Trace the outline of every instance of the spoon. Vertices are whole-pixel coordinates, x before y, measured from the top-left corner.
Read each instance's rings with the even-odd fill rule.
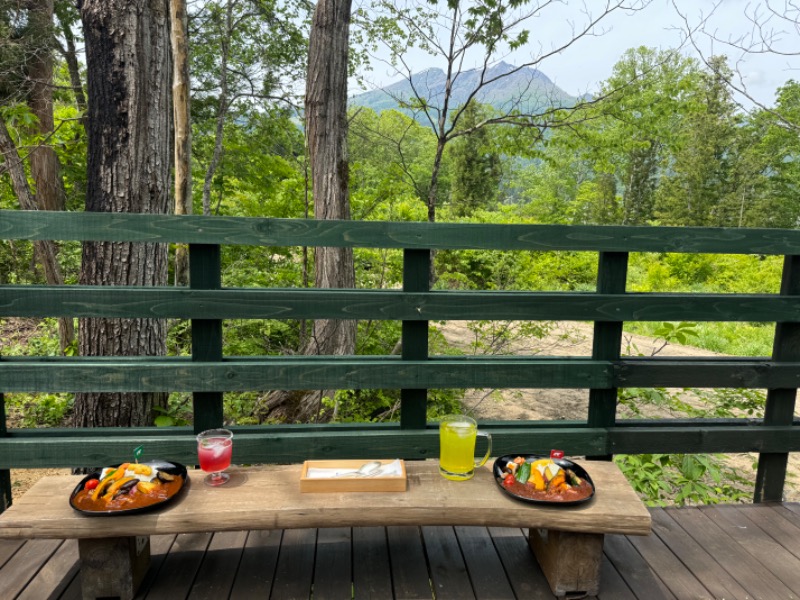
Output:
[[[338,474],[337,477],[342,476],[367,477],[374,474],[381,468],[382,464],[378,461],[372,461],[364,464],[358,469],[354,472],[350,472],[342,473]]]

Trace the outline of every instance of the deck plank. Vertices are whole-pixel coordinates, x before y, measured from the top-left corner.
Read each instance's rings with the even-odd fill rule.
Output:
[[[352,534],[353,546],[353,583],[355,600],[384,600],[392,597],[392,577],[386,528],[380,527],[355,527]]]
[[[793,597],[793,592],[781,582],[765,567],[753,558],[748,552],[709,517],[697,508],[684,507],[679,510],[671,508],[665,510],[672,516],[677,516],[677,521],[690,535],[703,544],[706,549],[728,573],[746,589],[753,597],[768,600]]]
[[[712,594],[716,598],[721,598],[739,600],[752,600],[750,594],[730,576],[730,575],[701,544],[687,533],[673,518],[662,509],[652,509],[651,513],[653,520],[654,532],[670,549],[681,562]]]
[[[159,569],[157,576],[146,591],[145,600],[174,600],[187,597],[192,586],[212,537],[211,533],[194,533],[177,535]]]
[[[604,542],[604,554],[614,566],[637,597],[652,600],[674,600],[675,596],[668,590],[664,584],[652,571],[644,559],[625,536],[615,535],[607,535]]]
[[[504,570],[502,562],[498,554],[488,530],[483,527],[475,527],[462,526],[454,528],[470,577],[475,595],[478,600],[515,600],[515,595]]]
[[[313,586],[314,600],[340,600],[344,598],[350,598],[352,594],[352,533],[350,527],[319,529],[317,541]]]
[[[529,600],[551,600],[555,598],[543,573],[530,548],[527,538],[520,528],[496,528],[492,527],[489,531],[509,578],[510,583],[517,597]]]
[[[780,544],[795,556],[800,558],[800,523],[796,524],[785,518],[779,508],[771,505],[764,505],[762,510],[750,510],[750,507],[736,507],[736,510],[740,511],[767,533]]]
[[[236,532],[219,532],[215,533],[209,545],[190,593],[192,600],[216,600],[220,598],[227,598],[232,590],[235,576],[240,563],[247,537],[247,531],[240,531]]]
[[[25,540],[15,539],[2,539],[0,542],[0,568],[25,544]]]
[[[278,600],[293,600],[299,598],[306,598],[310,596],[313,579],[313,568],[316,549],[317,530],[311,528],[301,529],[285,530],[283,536],[273,585],[271,598]]]
[[[151,561],[150,566],[142,582],[135,598],[138,600],[145,597],[147,592],[157,577],[160,569],[169,551],[177,536],[173,534],[152,536],[150,541]]]
[[[598,596],[598,600],[638,600],[633,592],[605,554],[602,560],[600,574],[600,588]]]
[[[76,540],[66,540],[49,559],[19,595],[16,600],[40,600],[54,598],[58,598],[77,576],[79,571],[79,565],[78,544]]]
[[[800,590],[800,560],[785,548],[747,517],[747,513],[756,513],[761,507],[752,507],[747,511],[737,511],[734,506],[710,506],[700,508],[702,513],[722,529],[756,560],[760,563],[778,579],[791,590],[796,591]]]
[[[419,600],[429,600],[432,596],[430,581],[421,534],[419,527],[409,526],[392,526],[387,528],[387,532],[393,580],[393,594],[396,599]]]
[[[701,582],[690,572],[672,552],[666,544],[654,533],[649,536],[631,536],[627,538],[660,580],[676,598],[691,598],[699,600],[714,600],[713,594],[703,586]]]
[[[437,600],[466,600],[475,598],[464,558],[461,551],[458,539],[453,528],[448,526],[426,526],[421,528],[429,565],[431,581]]]
[[[275,575],[283,532],[283,530],[262,530],[249,532],[232,590],[230,600],[249,600],[253,598],[269,598]]]
[[[3,576],[0,580],[0,599],[14,598],[23,591],[39,570],[57,550],[63,544],[62,540],[29,540],[21,547],[14,554],[6,563],[2,571]]]

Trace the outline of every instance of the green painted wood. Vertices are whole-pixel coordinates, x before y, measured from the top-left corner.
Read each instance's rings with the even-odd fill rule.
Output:
[[[21,286],[0,286],[0,317],[136,317],[190,319],[296,319],[335,318],[414,321],[424,323],[430,320],[568,320],[619,323],[626,321],[701,321],[800,322],[800,295],[738,294],[692,294],[549,292],[509,292],[495,291],[469,292],[321,289],[193,289],[169,287],[81,286]]]
[[[425,361],[402,361],[400,357],[365,358],[361,357],[273,357],[257,359],[227,359],[221,362],[200,363],[180,358],[151,358],[137,361],[80,359],[12,360],[0,362],[0,388],[10,392],[33,391],[238,391],[280,389],[330,389],[334,383],[338,389],[400,389],[410,383],[419,388],[481,388],[486,387],[525,388],[529,387],[552,388],[600,387],[612,385],[611,364],[584,359],[553,359],[531,358],[524,360],[499,358],[483,359],[445,358]]]
[[[760,455],[756,479],[754,502],[782,502],[789,456],[787,452],[764,454]],[[791,425],[794,418],[798,382],[794,387],[768,389],[764,420],[765,425]],[[773,348],[773,359],[779,363],[800,361],[800,323],[778,322],[776,326]],[[785,297],[800,294],[800,255],[785,256],[780,294]]]
[[[202,244],[189,244],[190,287],[194,290],[221,290],[221,250],[218,245]],[[198,364],[221,361],[223,356],[223,344],[222,323],[221,319],[196,318],[191,321],[192,343],[192,361]],[[195,434],[207,430],[222,427],[223,421],[223,392],[217,389],[193,391],[193,419]]]
[[[716,359],[686,361],[659,359],[624,361],[619,365],[585,358],[549,357],[438,357],[423,361],[404,361],[399,357],[282,357],[227,358],[220,362],[194,363],[190,359],[170,357],[106,358],[11,358],[0,362],[0,388],[10,392],[146,391],[241,391],[279,389],[329,389],[335,384],[338,389],[401,389],[409,384],[430,389],[506,388],[511,389],[530,388],[559,389],[621,387],[790,388],[797,386],[800,379],[800,362],[778,363],[767,360],[738,360]]]
[[[428,292],[429,287],[431,264],[431,250],[405,250],[403,268],[403,293],[408,294]],[[412,360],[417,361],[427,360],[429,356],[429,322],[425,320],[404,320],[402,324],[402,357],[404,361]],[[411,388],[409,383],[401,388],[401,426],[405,429],[420,429],[425,427],[427,411],[427,389]],[[418,314],[421,314],[421,306],[418,306]]]
[[[12,488],[10,476],[10,471],[7,469],[0,469],[0,515],[12,502]],[[0,438],[7,436],[7,419],[4,394],[0,390]]]
[[[667,426],[656,423],[651,425],[604,428],[574,427],[523,427],[481,425],[493,435],[494,456],[518,452],[520,447],[535,453],[545,453],[554,447],[563,448],[568,455],[583,456],[599,455],[609,447],[614,454],[663,453],[722,453],[800,451],[800,427],[687,425],[683,427]],[[236,439],[233,458],[234,464],[273,463],[299,463],[307,459],[362,459],[366,448],[380,448],[383,455],[404,458],[409,460],[433,458],[438,455],[439,441],[437,428],[430,426],[424,430],[401,430],[397,424],[393,430],[374,431],[368,427],[358,431],[328,432],[324,429],[294,433],[274,432],[268,427],[257,433],[241,433],[234,427]],[[69,467],[88,464],[111,464],[128,459],[133,448],[144,444],[146,457],[167,457],[188,464],[196,462],[196,443],[191,429],[179,434],[170,432],[165,435],[144,435],[134,438],[109,434],[105,437],[15,437],[0,439],[0,468]]]
[[[597,285],[597,292],[605,294],[625,294],[629,254],[616,252],[604,252],[599,254]],[[596,360],[618,361],[620,357],[620,350],[623,322],[594,322],[594,329],[592,358]],[[589,395],[588,422],[592,427],[612,427],[616,418],[617,396],[617,388],[592,388]],[[589,458],[601,460],[611,460],[610,453]]]
[[[617,387],[690,387],[713,388],[748,388],[752,389],[776,387],[792,388],[800,385],[800,361],[783,363],[778,363],[768,359],[690,359],[658,358],[632,359],[622,359],[614,368],[613,384]]]
[[[0,239],[101,240],[246,245],[321,246],[435,249],[560,250],[622,252],[680,252],[783,255],[800,253],[800,231],[782,229],[532,225],[509,225],[411,222],[386,222],[220,217],[133,214],[36,211],[0,211]]]

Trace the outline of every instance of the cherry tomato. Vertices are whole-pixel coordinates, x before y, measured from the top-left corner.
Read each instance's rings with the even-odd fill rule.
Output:
[[[95,489],[99,483],[99,479],[92,479],[88,481],[87,481],[84,487],[84,489],[89,490]]]
[[[512,474],[507,474],[503,481],[503,486],[507,487],[511,486],[516,480],[514,475]]]

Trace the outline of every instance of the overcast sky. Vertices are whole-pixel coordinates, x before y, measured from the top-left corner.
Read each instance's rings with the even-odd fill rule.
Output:
[[[705,29],[722,40],[737,39],[744,35],[752,39],[754,19],[763,25],[784,55],[772,53],[743,57],[742,52],[719,42],[714,42],[713,53],[727,55],[731,66],[742,75],[749,92],[759,101],[768,105],[774,104],[775,90],[789,79],[800,79],[800,32],[797,27],[800,17],[796,9],[788,21],[773,15],[770,19],[769,7],[784,13],[786,0],[716,0],[674,0],[693,27],[709,16]],[[592,91],[611,74],[613,66],[627,49],[643,45],[663,49],[679,47],[685,38],[684,25],[671,0],[654,0],[644,10],[630,14],[619,11],[604,19],[598,30],[600,35],[581,39],[562,54],[550,57],[540,65],[540,69],[565,91],[573,95]],[[506,58],[506,62],[518,64],[540,47],[545,51],[571,37],[571,20],[577,28],[586,17],[581,14],[585,5],[597,13],[605,4],[605,0],[566,1],[560,5],[547,7],[539,18],[529,21],[525,27],[531,31],[531,45],[523,56],[519,52]],[[377,64],[371,78],[375,84],[383,85],[399,79]],[[699,34],[694,38],[701,44],[704,54],[711,55],[712,47],[708,37]],[[420,56],[415,62],[415,70],[423,70],[431,66],[439,66]],[[684,52],[689,55],[696,55],[695,50],[687,45]]]

